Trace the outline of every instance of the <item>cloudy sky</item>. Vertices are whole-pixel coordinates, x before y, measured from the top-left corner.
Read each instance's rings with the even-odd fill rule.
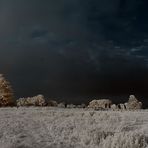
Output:
[[[113,97],[113,100],[119,102],[126,100],[129,94],[135,94],[148,104],[147,98],[148,96],[148,25],[148,13],[147,8],[148,4],[147,0],[103,0],[49,0],[0,0],[0,73],[3,73],[12,84],[15,92],[16,97],[31,96],[41,93],[50,98],[59,98],[59,100],[64,100],[75,103],[90,100],[91,97]]]

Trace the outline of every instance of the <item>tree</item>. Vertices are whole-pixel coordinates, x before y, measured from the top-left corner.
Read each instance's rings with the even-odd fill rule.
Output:
[[[10,106],[14,105],[14,100],[13,91],[9,82],[4,78],[2,74],[0,74],[0,106]]]

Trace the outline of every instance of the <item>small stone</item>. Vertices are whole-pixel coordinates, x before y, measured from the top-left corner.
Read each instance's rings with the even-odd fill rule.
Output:
[[[117,105],[116,104],[112,104],[111,107],[112,110],[116,110],[117,109]]]
[[[76,105],[72,104],[68,104],[67,107],[68,108],[76,108]]]
[[[60,108],[65,108],[65,103],[59,103],[58,106]]]
[[[48,100],[47,102],[47,106],[57,107],[58,105],[58,103],[56,101],[52,100]]]

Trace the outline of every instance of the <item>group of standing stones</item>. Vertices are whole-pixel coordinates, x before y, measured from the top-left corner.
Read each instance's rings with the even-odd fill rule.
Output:
[[[21,98],[16,101],[16,104],[18,107],[23,106],[48,106],[57,107],[58,105],[58,103],[56,101],[52,100],[46,100],[44,96],[40,94],[38,95],[33,97]]]
[[[38,96],[23,98],[21,98],[17,100],[16,99],[16,103],[18,107],[23,106],[45,106],[45,100],[43,95],[36,95]]]
[[[50,99],[45,99],[45,98],[44,96],[40,94],[41,95],[38,95],[33,97],[21,98],[16,101],[16,104],[18,107],[23,106],[48,106],[52,107],[65,108],[85,108],[86,106],[85,104],[77,105],[71,104],[67,104],[64,102],[58,103],[54,100]]]
[[[112,101],[108,99],[92,100],[91,103],[90,101],[88,106],[87,106],[84,104],[77,105],[71,104],[59,103],[59,105],[56,101],[49,99],[45,99],[43,95],[38,95],[33,97],[21,98],[15,101],[14,98],[13,91],[10,84],[9,83],[3,76],[4,75],[0,74],[0,106],[13,106],[17,105],[18,107],[23,106],[50,106],[62,108],[91,108],[97,110],[104,110],[108,109],[115,110],[134,110],[141,109],[142,107],[142,103],[138,101],[138,100],[134,95],[130,95],[128,102],[124,103],[125,104],[121,104],[115,105],[117,104],[112,104]]]
[[[85,108],[86,106],[85,104],[77,105],[71,104],[67,104],[63,102],[59,103],[59,104],[54,100],[49,99],[45,99],[43,95],[36,95],[38,96],[23,98],[21,98],[16,101],[18,103],[16,104],[18,107],[23,106],[48,106],[52,107],[65,108]]]
[[[142,109],[142,102],[139,102],[137,98],[133,95],[130,95],[129,98],[128,102],[127,102],[123,104],[119,104],[115,105],[117,104],[112,104],[112,101],[108,99],[93,100],[89,103],[88,107],[91,108],[95,109],[96,110],[100,110],[102,109],[107,110],[105,109],[109,110],[107,109],[116,110],[135,110]]]
[[[37,95],[37,96],[25,98],[21,98],[17,100],[17,106],[49,106],[61,108],[89,108],[97,110],[135,110],[142,109],[142,103],[138,101],[138,100],[134,95],[130,95],[130,96],[127,103],[122,104],[112,104],[112,101],[108,99],[104,99],[94,100],[90,101],[88,106],[84,105],[86,104],[77,105],[71,104],[67,104],[63,102],[58,104],[56,101],[52,100],[45,100],[44,96],[42,95]]]

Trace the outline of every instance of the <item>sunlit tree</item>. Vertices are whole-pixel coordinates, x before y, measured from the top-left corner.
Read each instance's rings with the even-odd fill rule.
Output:
[[[13,91],[9,82],[4,78],[2,74],[0,74],[0,106],[12,106],[14,103],[14,98]]]

